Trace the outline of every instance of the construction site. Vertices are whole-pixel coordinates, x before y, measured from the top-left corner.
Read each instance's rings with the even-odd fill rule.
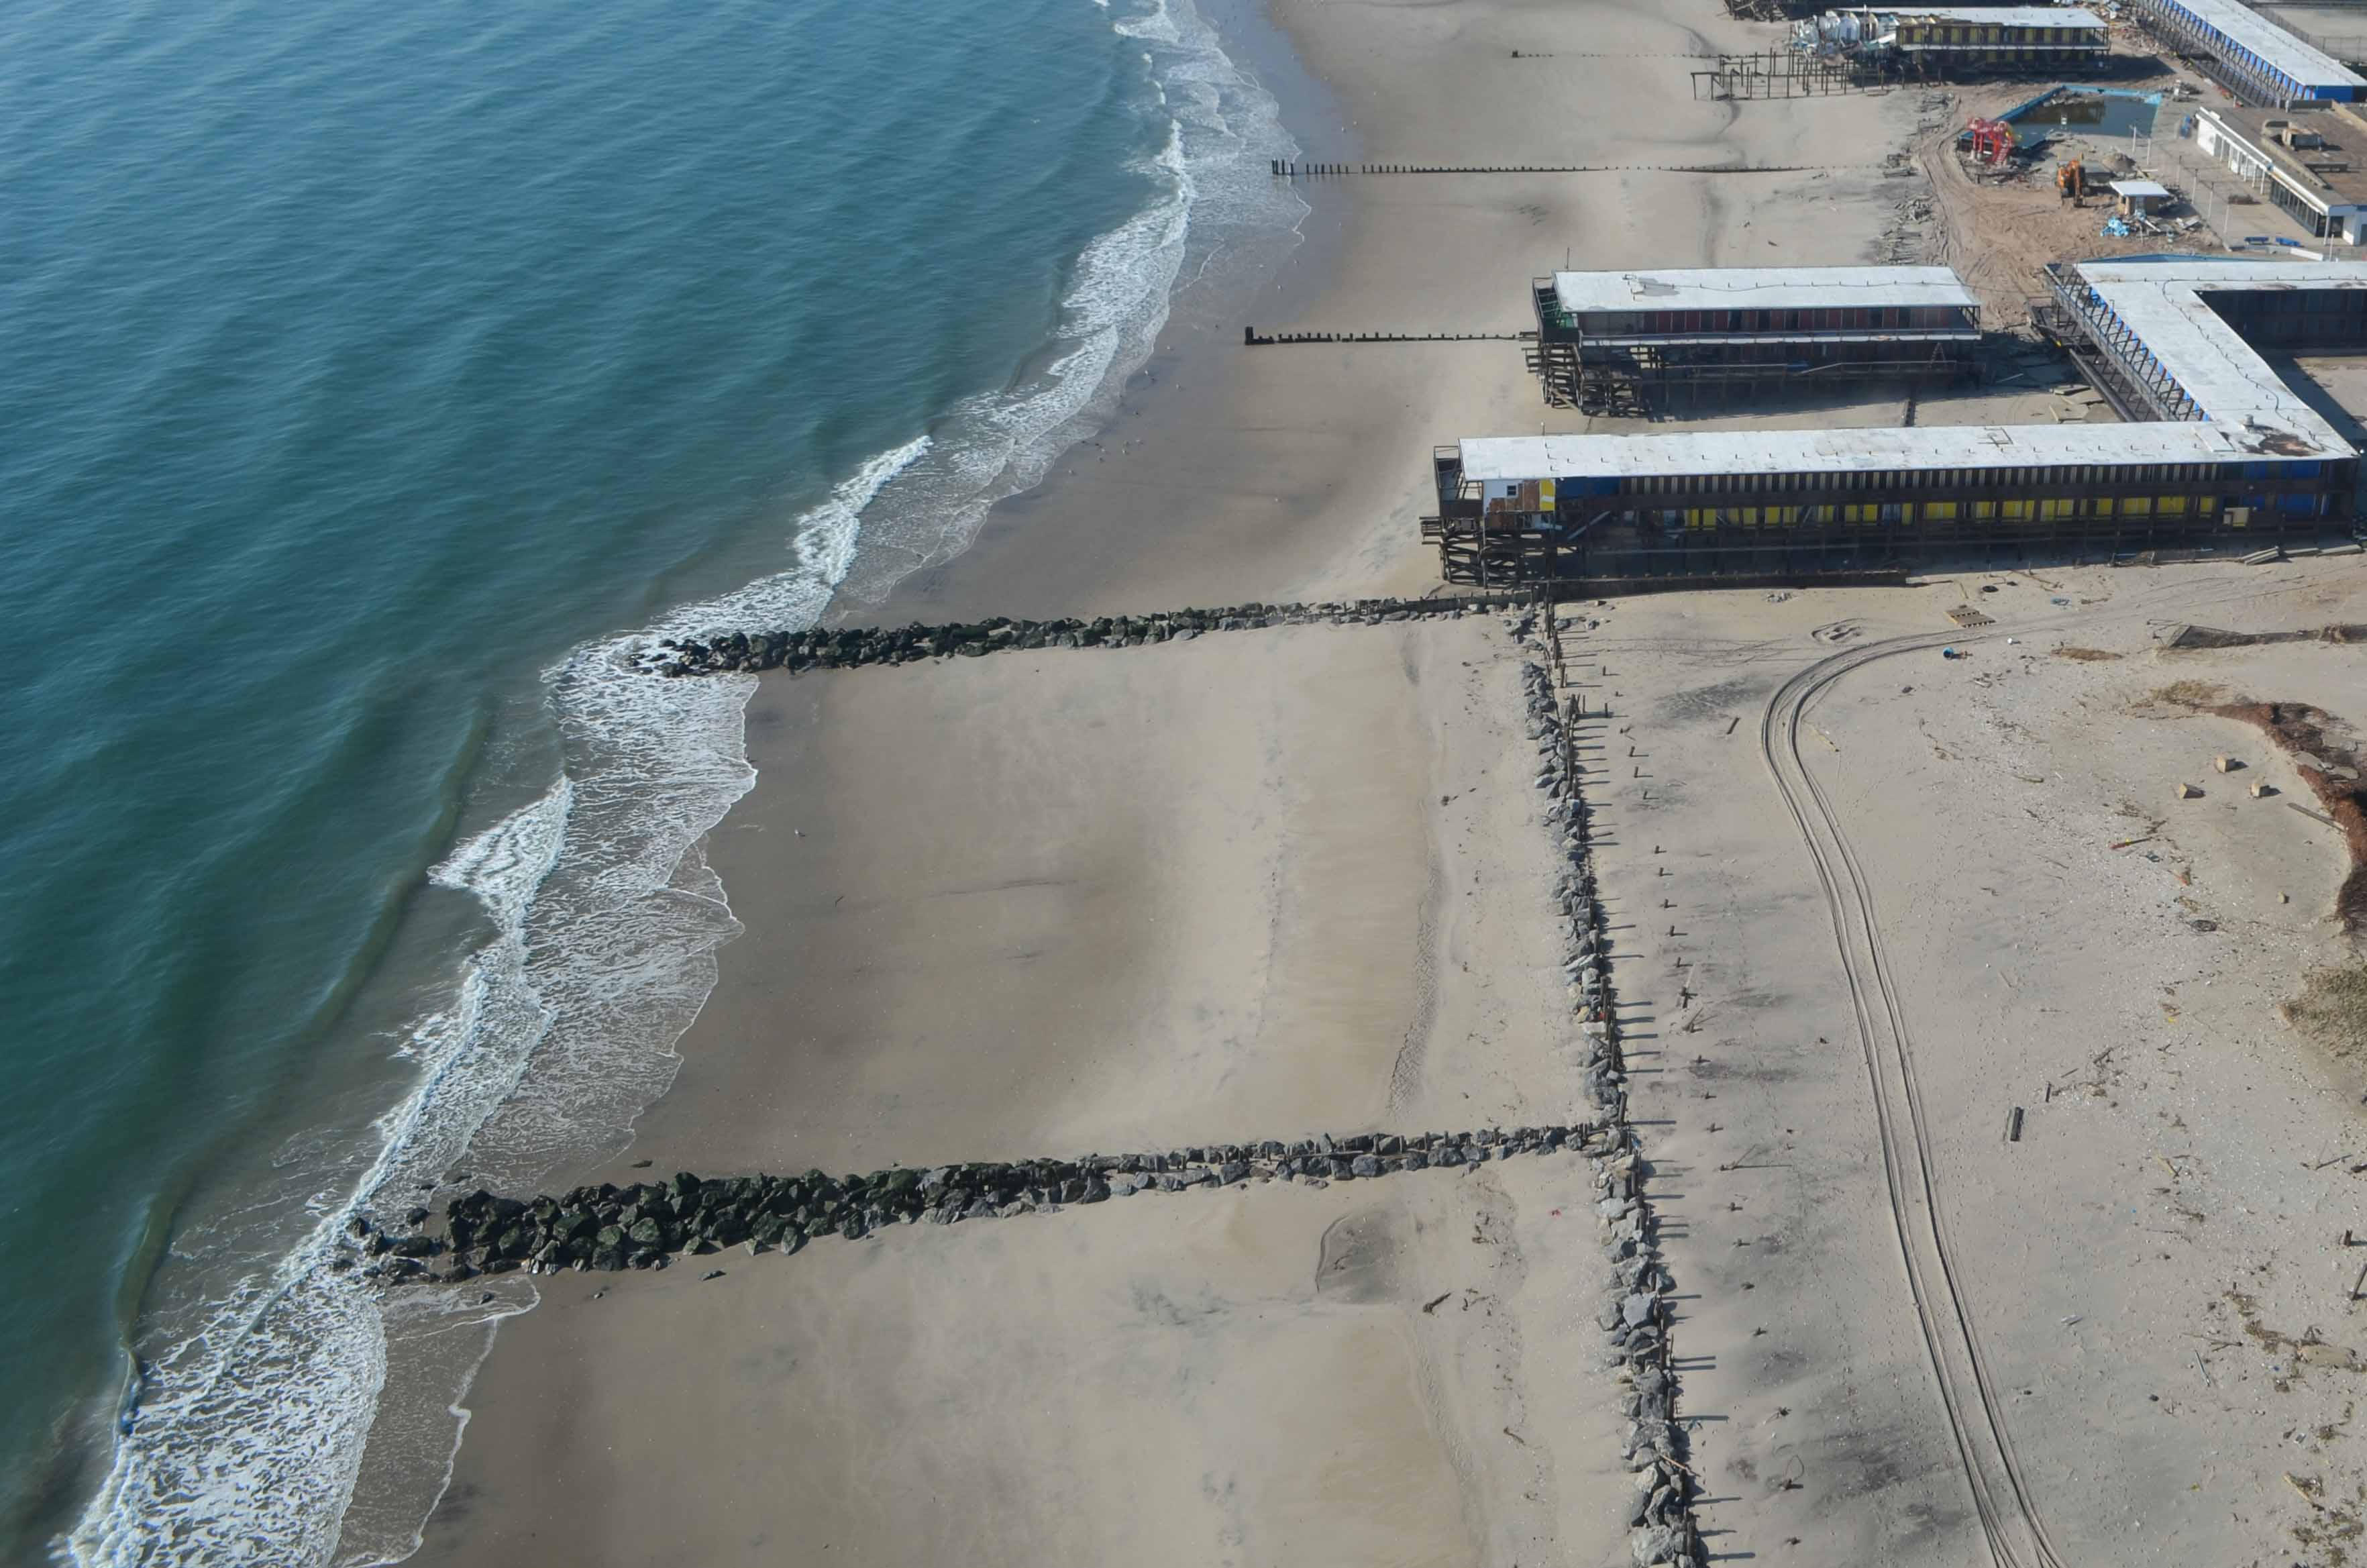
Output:
[[[2040,322],[2121,415],[2115,426],[1969,426],[1467,438],[1433,454],[1438,511],[1431,526],[1447,581],[1476,585],[1900,570],[1941,551],[1990,561],[2070,561],[2237,542],[2254,551],[2348,532],[2355,515],[2358,453],[2254,350],[2254,341],[2316,350],[2367,347],[2367,267],[2161,257],[2053,267]],[[1747,387],[1767,377],[1962,380],[1978,341],[1978,305],[1945,268],[1735,269],[1709,274],[1558,274],[1550,381],[1576,381],[1583,405],[1685,389]]]
[[[1291,132],[1246,171],[1298,247],[1226,290],[1224,139],[1176,94],[1190,246],[1143,352],[959,551],[923,553],[887,506],[860,516],[903,575],[815,620],[776,596],[634,646],[632,676],[745,744],[669,748],[665,787],[744,790],[642,897],[697,913],[710,986],[664,1061],[671,1085],[593,1167],[516,1176],[473,1160],[342,1248],[454,1346],[452,1306],[532,1290],[460,1398],[468,1427],[416,1562],[1355,1568],[2352,1567],[2367,1534],[2357,1407],[2367,1368],[2366,556],[2359,542],[2367,295],[2337,167],[2356,136],[2342,81],[2223,17],[2231,66],[2127,0],[2030,15],[1732,0],[1268,0],[1263,10],[1327,97],[1292,103],[1280,50],[1260,57]],[[964,463],[1036,460],[1016,421],[972,449],[950,427],[880,494],[933,511]],[[1129,0],[1111,58],[1169,48]],[[591,789],[566,834],[606,832]],[[640,994],[603,968],[600,1011]],[[1072,357],[1119,351],[1096,320]]]
[[[1465,434],[1433,449],[1422,532],[1447,584],[1489,589],[1534,584],[1576,592],[1708,578],[1881,580],[1939,562],[2060,563],[2257,553],[2348,542],[2359,528],[2359,419],[2294,372],[2291,358],[2367,350],[2367,269],[2355,254],[2367,217],[2367,171],[2353,164],[2367,121],[2350,100],[2367,79],[2233,0],[2151,0],[2114,25],[2089,10],[2003,6],[1818,12],[1789,22],[1792,47],[1694,74],[1723,99],[1808,97],[1957,77],[1958,89],[1926,88],[1922,130],[1891,173],[1930,179],[1931,193],[1899,204],[1903,237],[1876,267],[1566,269],[1530,279],[1526,363],[1546,406],[1580,423],[1531,435]],[[2078,413],[2034,425],[2006,391],[2036,359]],[[1895,398],[1899,418],[1815,430],[1795,428],[1801,407],[1861,408]],[[2126,84],[2011,86],[2029,72]],[[1791,415],[1754,430],[1752,409]]]

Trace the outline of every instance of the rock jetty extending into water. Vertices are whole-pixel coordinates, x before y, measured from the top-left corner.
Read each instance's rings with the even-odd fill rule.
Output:
[[[1207,632],[1310,624],[1373,624],[1432,618],[1456,618],[1476,610],[1531,605],[1531,595],[1370,600],[1332,603],[1254,604],[1084,619],[1032,620],[996,617],[974,623],[713,633],[704,640],[661,639],[642,660],[644,667],[668,677],[785,669],[797,671],[901,664],[946,656],[980,656],[995,652],[1059,648],[1123,648],[1188,640]]]
[[[708,1179],[685,1172],[663,1182],[595,1186],[525,1200],[478,1190],[450,1200],[440,1237],[422,1229],[400,1236],[361,1226],[342,1265],[388,1280],[459,1281],[485,1273],[663,1267],[677,1254],[710,1254],[730,1245],[790,1252],[828,1234],[855,1239],[892,1224],[1005,1218],[1145,1193],[1211,1188],[1256,1180],[1342,1181],[1583,1148],[1593,1132],[1583,1125],[1407,1135],[1376,1133],[1063,1160],[948,1165],[927,1169],[899,1167],[842,1179],[814,1170],[801,1176],[749,1176]],[[413,1210],[413,1227],[430,1217]]]

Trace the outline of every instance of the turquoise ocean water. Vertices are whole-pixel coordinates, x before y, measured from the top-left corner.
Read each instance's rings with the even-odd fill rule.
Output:
[[[1270,264],[1304,210],[1265,175],[1295,148],[1186,0],[728,0],[708,5],[234,0],[219,7],[54,0],[11,8],[0,93],[0,630],[13,676],[0,695],[0,1560],[164,1563],[375,1562],[407,1552],[460,1436],[450,1404],[529,1282],[380,1300],[323,1265],[355,1211],[396,1217],[448,1176],[521,1186],[614,1148],[664,1085],[733,921],[695,842],[750,785],[739,722],[749,682],[651,680],[633,665],[641,639],[721,622],[796,623],[959,549],[984,512],[1093,427],[1160,327],[1177,281]]]

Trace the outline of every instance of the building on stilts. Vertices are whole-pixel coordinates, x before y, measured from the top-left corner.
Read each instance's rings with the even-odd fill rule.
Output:
[[[2342,537],[2358,528],[2360,454],[2253,347],[2326,351],[2367,348],[2367,266],[2352,263],[2277,263],[2166,256],[2056,265],[2044,275],[2050,297],[2036,316],[2125,423],[1551,435],[1467,438],[1432,453],[1437,512],[1421,522],[1448,581],[1490,588],[1554,582],[1607,587],[1689,578],[1776,579],[1901,573],[1944,559],[2008,564],[2238,551]],[[1637,304],[1604,328],[1603,335],[1699,335],[1716,287],[1688,274],[1558,275],[1556,301]],[[1837,277],[1825,293],[1745,305],[1755,269],[1727,292],[1725,336],[1799,331],[1806,316],[1890,310],[1970,312],[1925,279],[1926,295],[1881,296]],[[1956,332],[1957,324],[1902,320],[1877,328],[1863,316],[1835,333]],[[1558,278],[1621,279],[1571,287]]]
[[[1948,268],[1937,267],[1855,267],[1562,272],[1532,280],[1537,326],[1534,365],[1547,402],[1593,414],[1631,415],[1651,410],[1711,408],[1778,391],[1812,394],[1818,387],[1869,381],[1921,386],[1965,382],[1975,376],[1980,335],[1978,301]]]

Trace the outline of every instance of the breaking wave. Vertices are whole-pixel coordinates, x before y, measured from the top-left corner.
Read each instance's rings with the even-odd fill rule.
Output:
[[[356,1217],[403,1208],[463,1168],[470,1185],[516,1188],[617,1151],[680,1065],[675,1047],[715,984],[718,949],[741,930],[700,844],[752,784],[742,719],[753,676],[669,680],[647,672],[640,657],[653,640],[729,627],[799,628],[816,623],[833,602],[876,600],[908,573],[960,552],[996,502],[1037,484],[1059,454],[1096,429],[1157,340],[1178,287],[1250,257],[1256,237],[1289,238],[1307,209],[1268,177],[1266,160],[1297,155],[1270,96],[1232,65],[1186,0],[1093,1],[1143,53],[1150,114],[1165,118],[1164,142],[1140,166],[1153,199],[1078,257],[1045,368],[1014,388],[957,403],[930,431],[866,461],[791,529],[792,565],[725,597],[677,609],[646,630],[579,648],[543,676],[562,761],[548,792],[456,846],[429,881],[475,900],[492,934],[470,955],[450,1005],[421,1020],[400,1048],[418,1067],[414,1090],[372,1128],[382,1145],[358,1181],[312,1199],[301,1242],[242,1278],[200,1326],[142,1370],[108,1478],[62,1547],[79,1564],[381,1563],[408,1556],[446,1483],[466,1415],[459,1403],[501,1319],[536,1304],[530,1282],[507,1275],[470,1291],[381,1291],[331,1264]]]

